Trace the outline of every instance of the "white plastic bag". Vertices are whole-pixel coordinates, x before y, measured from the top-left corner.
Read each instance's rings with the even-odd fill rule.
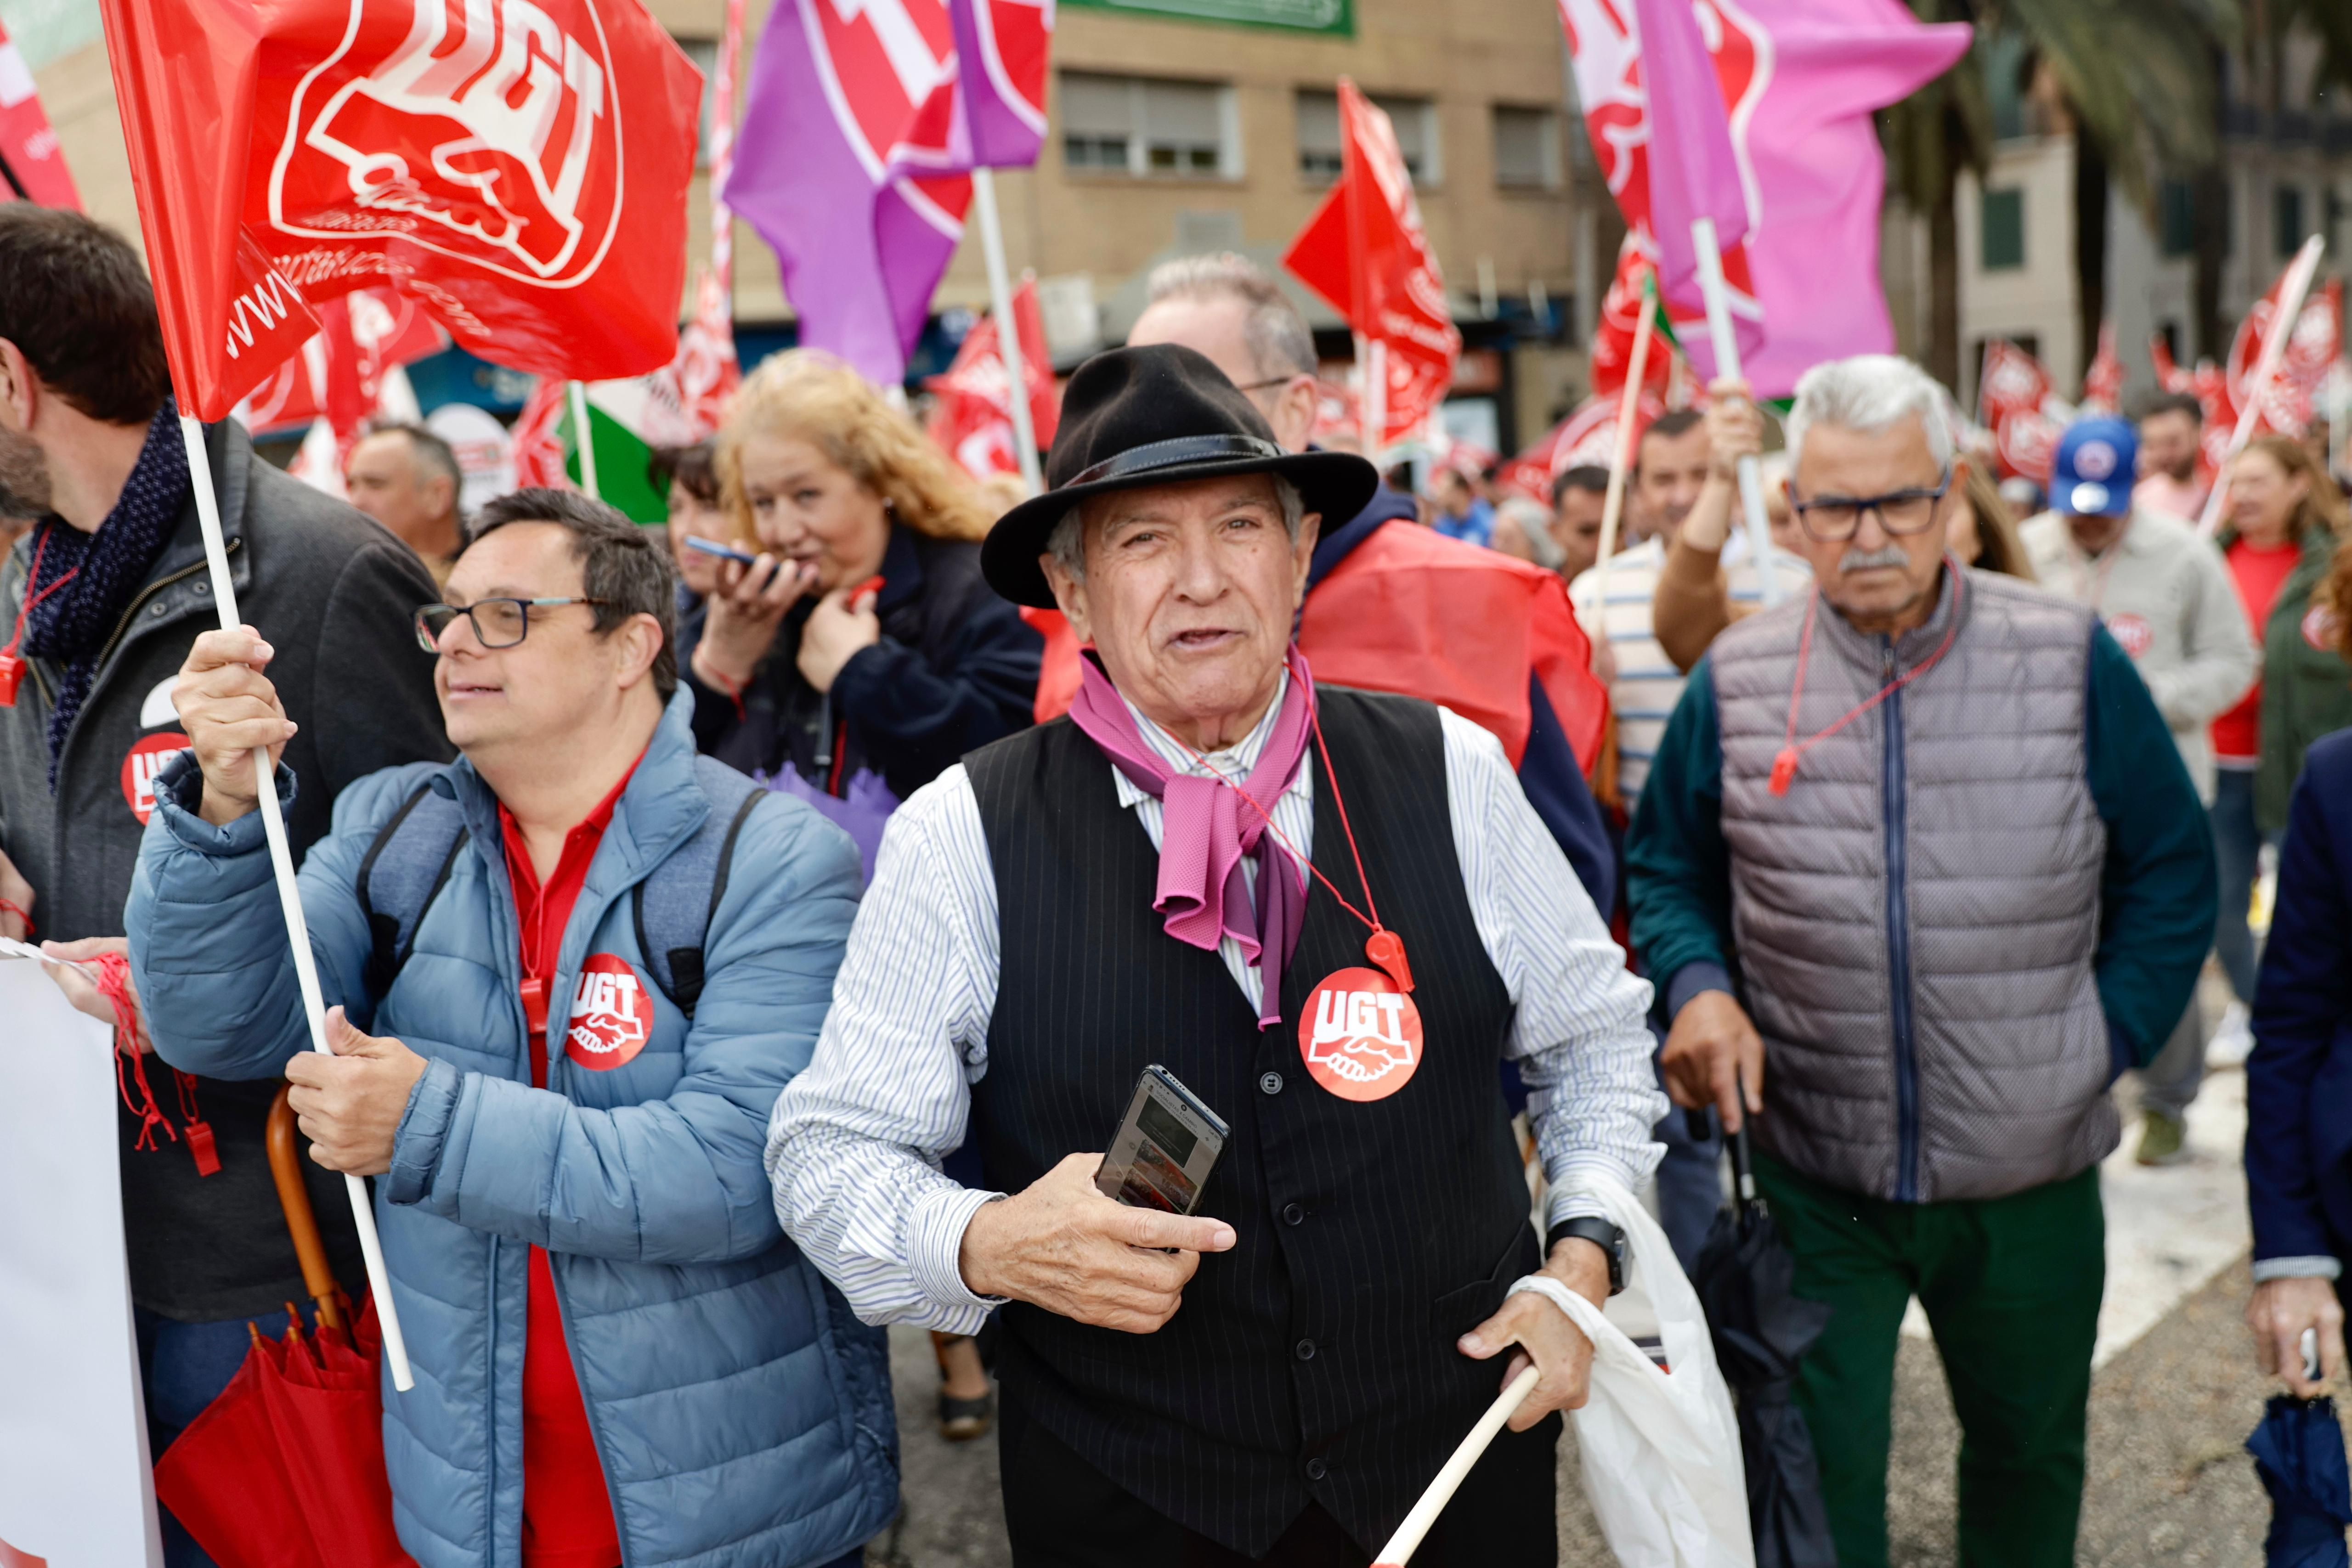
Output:
[[[1575,1292],[1565,1292],[1571,1315],[1595,1345],[1589,1402],[1574,1416],[1588,1500],[1622,1568],[1755,1568],[1742,1453],[1729,1392],[1717,1366],[1703,1310],[1663,1230],[1629,1191],[1597,1177],[1578,1184],[1625,1234],[1628,1249],[1627,1297],[1640,1291],[1654,1311],[1670,1372],[1662,1371],[1623,1331]]]

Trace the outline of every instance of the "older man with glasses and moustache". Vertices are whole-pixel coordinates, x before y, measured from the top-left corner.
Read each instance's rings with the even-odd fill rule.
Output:
[[[2104,1270],[2097,1164],[2120,1137],[2107,1087],[2124,1069],[2149,1062],[2185,1007],[2211,931],[2214,856],[2194,788],[2149,690],[2092,610],[1952,561],[1944,538],[1960,469],[1943,391],[1906,360],[1865,355],[1808,371],[1787,423],[1794,503],[1817,588],[1728,627],[1692,672],[1637,810],[1627,852],[1634,939],[1674,1019],[1661,1062],[1677,1103],[1717,1106],[1728,1128],[1753,1117],[1759,1183],[1796,1257],[1798,1294],[1835,1308],[1798,1378],[1843,1568],[1886,1563],[1885,1490],[1894,1350],[1908,1300],[1926,1306],[1961,1422],[1959,1562],[1968,1568],[2071,1564],[2084,1478],[2084,1411]]]
[[[610,508],[572,493],[531,489],[490,503],[436,602],[415,612],[457,762],[384,768],[346,788],[299,877],[335,1056],[311,1055],[258,821],[252,747],[279,748],[294,731],[268,674],[278,655],[251,628],[198,637],[173,695],[194,750],[162,775],[125,922],[157,1051],[174,1067],[228,1078],[293,1081],[291,1103],[322,1166],[374,1179],[375,1214],[419,1385],[386,1402],[385,1458],[402,1544],[424,1568],[688,1562],[717,1568],[855,1563],[898,1501],[886,1348],[780,1234],[760,1162],[767,1114],[815,1042],[859,893],[859,859],[851,840],[805,806],[695,754],[691,695],[677,690],[672,574],[647,535]],[[280,797],[313,783],[278,768]]]

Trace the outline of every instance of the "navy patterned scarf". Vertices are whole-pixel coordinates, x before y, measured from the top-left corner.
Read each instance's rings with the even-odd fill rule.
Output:
[[[40,583],[28,586],[28,594],[58,583],[70,571],[75,578],[43,600],[26,617],[23,651],[62,665],[64,672],[47,728],[50,787],[54,793],[62,747],[90,689],[102,651],[169,540],[190,494],[190,476],[174,401],[168,397],[152,421],[142,451],[114,507],[95,534],[86,534],[53,517],[39,523],[33,548],[47,540]]]

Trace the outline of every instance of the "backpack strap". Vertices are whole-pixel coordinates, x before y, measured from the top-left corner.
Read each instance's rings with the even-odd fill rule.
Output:
[[[370,932],[371,950],[363,973],[368,994],[379,1000],[385,996],[409,956],[424,915],[446,882],[468,837],[457,804],[434,791],[429,780],[420,783],[378,832],[359,865],[356,880],[359,901]]]
[[[736,770],[704,756],[696,758],[696,778],[713,808],[698,831],[636,884],[632,893],[635,932],[641,955],[656,984],[691,1021],[706,979],[704,945],[709,927],[726,893],[733,852],[745,823],[768,791]]]

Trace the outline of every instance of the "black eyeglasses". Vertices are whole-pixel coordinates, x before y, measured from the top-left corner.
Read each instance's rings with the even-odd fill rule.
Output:
[[[1236,389],[1245,393],[1265,389],[1286,386],[1296,376],[1286,374],[1239,384]]]
[[[1934,489],[1906,488],[1867,497],[1823,497],[1811,500],[1795,499],[1792,488],[1791,506],[1806,533],[1820,543],[1843,543],[1854,538],[1864,513],[1875,513],[1882,529],[1890,536],[1908,536],[1924,532],[1933,525],[1938,503],[1949,493],[1953,476],[1948,466]]]
[[[464,615],[471,623],[474,635],[484,649],[500,649],[518,645],[526,639],[532,607],[548,608],[577,604],[597,606],[608,605],[612,601],[583,597],[551,597],[543,598],[496,598],[483,600],[465,608],[436,604],[417,607],[413,617],[415,636],[425,652],[438,653],[440,639],[456,618]]]

